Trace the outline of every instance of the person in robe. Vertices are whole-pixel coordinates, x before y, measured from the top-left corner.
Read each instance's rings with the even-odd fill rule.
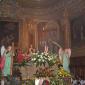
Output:
[[[1,59],[0,64],[0,69],[3,74],[4,63],[5,65],[5,59],[4,54],[6,50],[4,45],[2,45],[1,48],[1,56],[0,61]],[[3,76],[2,74],[1,85],[4,85],[4,81]]]
[[[27,49],[25,52],[24,50],[23,56],[25,61],[29,61],[31,58],[30,54],[29,56]]]
[[[6,77],[13,75],[12,74],[12,69],[13,61],[13,57],[12,46],[8,46],[4,55],[5,57],[5,64],[3,70],[3,76]]]
[[[1,48],[1,56],[0,60],[1,60],[0,64],[0,68],[2,71],[5,63],[5,59],[4,55],[5,51],[6,50],[4,45],[2,45]]]
[[[33,53],[33,47],[31,43],[29,50],[29,54]]]
[[[28,60],[30,60],[32,53],[35,53],[37,51],[33,48],[32,43],[29,48],[27,54],[28,52]]]
[[[70,62],[71,50],[70,48],[66,49],[60,48],[59,51],[59,55],[60,61],[62,64],[65,71],[70,72],[70,67],[69,69]]]
[[[24,59],[24,57],[23,53],[21,49],[19,49],[18,52],[17,59],[18,63],[22,63]]]
[[[44,80],[42,84],[43,85],[50,85],[50,84],[49,80]]]

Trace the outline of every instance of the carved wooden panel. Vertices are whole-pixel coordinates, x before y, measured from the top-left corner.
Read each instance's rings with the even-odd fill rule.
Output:
[[[72,47],[83,47],[85,43],[85,16],[80,16],[80,17],[73,19],[71,25],[71,42],[72,40],[71,44],[72,42]]]
[[[79,77],[83,79],[85,79],[85,56],[78,56],[76,57],[71,57],[70,62],[70,67],[71,71],[74,75],[75,77]]]

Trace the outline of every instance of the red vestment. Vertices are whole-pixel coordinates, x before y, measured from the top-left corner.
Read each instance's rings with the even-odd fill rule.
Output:
[[[4,56],[0,58],[0,69],[2,70],[4,67],[5,61],[5,57]]]
[[[22,62],[24,59],[24,57],[22,52],[21,49],[18,53],[17,59],[18,63],[22,63]]]

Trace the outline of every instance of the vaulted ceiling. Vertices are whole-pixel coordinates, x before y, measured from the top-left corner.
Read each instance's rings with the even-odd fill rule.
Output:
[[[27,8],[35,8],[33,9],[38,8],[48,8],[53,6],[59,3],[60,0],[50,0],[52,1],[46,0],[16,0],[19,4],[21,6]]]
[[[34,17],[38,19],[56,19],[54,20],[61,18],[62,18],[62,17],[64,13],[65,9],[67,9],[69,17],[70,18],[76,17],[81,15],[84,14],[85,14],[85,0],[2,0],[0,4],[0,15],[3,16],[19,17],[23,17],[28,18],[26,17],[30,18],[28,17]]]

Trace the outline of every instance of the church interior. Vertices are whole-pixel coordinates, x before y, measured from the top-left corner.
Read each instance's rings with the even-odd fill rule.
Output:
[[[45,50],[46,54],[48,51],[58,55],[58,52],[60,48],[67,49],[71,49],[71,55],[69,59],[70,60],[69,69],[70,67],[70,72],[74,77],[77,80],[82,79],[80,80],[85,80],[85,0],[0,0],[0,50],[2,45],[4,45],[7,49],[7,46],[11,45],[12,47],[13,52],[14,56],[13,59],[13,63],[16,63],[17,59],[16,56],[19,54],[16,54],[17,49],[21,50],[22,48],[25,52],[27,50],[30,55],[31,55],[30,51],[36,52],[41,51],[39,52],[44,52]],[[21,71],[21,67],[25,67],[22,73],[28,71],[28,76],[30,76],[33,74],[34,70],[38,68],[30,65],[26,66],[22,66],[20,67],[16,66],[16,68],[18,67]],[[64,85],[85,85],[85,82],[84,84],[80,84],[76,83],[78,84],[61,84]],[[10,84],[11,85],[32,85],[30,84]],[[12,75],[16,73],[17,72],[13,72],[14,65],[12,65]],[[41,84],[44,85],[62,85],[60,84]],[[3,73],[0,68],[0,74],[2,75]],[[21,62],[22,60],[21,61],[20,57],[18,61]],[[25,58],[28,59],[30,62],[30,58]],[[4,79],[2,78],[1,78],[0,81]],[[40,84],[34,84],[37,85],[42,85]],[[1,61],[1,56],[0,58],[0,63]],[[1,85],[5,85],[5,84],[1,84]],[[10,85],[8,84],[6,84],[6,85]]]

